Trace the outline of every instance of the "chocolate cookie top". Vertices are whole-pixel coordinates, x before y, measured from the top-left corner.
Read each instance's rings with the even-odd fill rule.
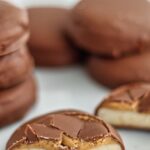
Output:
[[[79,147],[79,142],[82,140],[86,142],[90,142],[94,143],[102,140],[108,137],[114,139],[116,143],[120,144],[123,149],[122,139],[121,141],[121,139],[114,129],[103,121],[95,117],[81,112],[69,110],[70,111],[62,111],[51,113],[41,117],[35,119],[27,123],[18,129],[13,135],[10,139],[7,145],[7,149],[10,150],[23,144],[31,144],[36,142],[40,140],[45,140],[49,141],[58,142],[59,140],[59,147],[66,146],[68,149],[74,147],[72,148],[78,149]],[[72,145],[74,146],[70,146],[69,143],[65,143],[63,139],[65,135],[66,138],[70,138],[70,140],[78,140]]]
[[[72,10],[72,18],[73,22],[72,24],[71,31],[72,35],[80,46],[83,46],[87,50],[91,52],[107,56],[120,57],[118,56],[126,55],[130,53],[135,53],[139,51],[150,50],[150,16],[149,18],[150,10],[150,2],[147,0],[93,0],[95,1],[90,0],[86,0],[81,2]]]
[[[10,4],[5,1],[0,1],[0,35],[0,55],[4,55],[9,53],[18,49],[17,44],[16,47],[12,46],[14,42],[18,41],[23,34],[25,34],[28,30],[28,17],[26,11],[16,7],[14,5]]]
[[[113,91],[112,92],[98,107],[96,111],[96,113],[98,112],[99,108],[103,107],[107,107],[121,109],[127,109],[137,111],[143,113],[149,113],[150,111],[150,84],[142,83],[133,83],[135,84],[131,84],[120,87]]]

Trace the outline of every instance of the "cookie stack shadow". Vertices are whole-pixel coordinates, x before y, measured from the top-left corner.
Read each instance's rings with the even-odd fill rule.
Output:
[[[36,93],[36,88],[35,81],[34,77],[32,73],[34,68],[33,60],[27,48],[26,43],[29,37],[29,25],[28,16],[26,11],[16,7],[2,0],[0,3],[1,10],[0,8],[0,127],[2,127],[22,118],[35,101]]]

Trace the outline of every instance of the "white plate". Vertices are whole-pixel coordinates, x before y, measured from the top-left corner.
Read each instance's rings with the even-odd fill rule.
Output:
[[[79,67],[71,67],[73,68],[57,69],[51,69],[45,70],[47,69],[36,70],[36,74],[39,84],[39,97],[37,105],[33,108],[23,120],[10,126],[6,128],[0,129],[0,150],[5,150],[5,146],[7,141],[16,128],[26,121],[34,117],[54,110],[66,108],[74,108],[83,110],[88,112],[92,114],[97,104],[108,94],[108,90],[91,80],[84,69]],[[150,132],[119,130],[120,133],[124,141],[126,146],[126,150],[150,150]],[[46,5],[47,3],[55,5],[67,6],[71,6],[76,3],[76,1],[70,0],[41,0],[27,0],[22,0],[22,1],[25,6],[38,5]],[[21,0],[19,0],[19,4]]]

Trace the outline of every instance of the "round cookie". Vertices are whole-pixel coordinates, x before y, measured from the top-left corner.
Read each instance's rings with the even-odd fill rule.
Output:
[[[22,118],[29,109],[34,103],[36,99],[36,87],[35,80],[33,77],[29,77],[29,78],[25,80],[25,81],[18,85],[11,88],[5,90],[1,90],[0,93],[0,127],[4,127],[4,126],[14,122]]]
[[[16,130],[16,131],[12,136],[8,142],[6,150],[19,150],[34,149],[57,150],[105,150],[103,149],[112,150],[125,150],[121,139],[117,132],[109,125],[102,120],[88,114],[73,110],[74,111],[68,110],[70,111],[60,111],[51,113],[35,119],[28,122]]]
[[[20,44],[25,43],[27,40],[29,35],[28,22],[28,16],[26,11],[22,9],[18,8],[12,4],[10,4],[5,1],[0,1],[0,38],[0,56],[8,54],[17,50],[20,48]]]
[[[0,56],[0,89],[2,89],[6,88],[11,87],[21,82],[27,78],[29,74],[33,73],[32,72],[33,66],[33,60],[31,56],[26,48],[27,47],[22,47],[21,49],[8,55],[2,56]]]
[[[147,53],[143,53],[135,55],[122,58],[118,59],[106,59],[95,57],[94,56],[88,59],[87,66],[88,71],[93,78],[102,84],[112,88],[128,83],[135,82],[143,81],[144,82],[150,82],[150,75],[149,77],[150,71],[150,54],[148,51]]]
[[[92,0],[86,0],[80,2],[72,11],[71,20],[68,26],[68,31],[71,37],[77,45],[83,48],[89,52],[107,57],[119,57],[123,55],[127,55],[131,53],[135,53],[139,51],[146,51],[150,49],[150,16],[149,18],[150,10],[150,2],[147,0]]]
[[[35,58],[35,61],[37,65],[42,66],[60,66],[72,64],[78,60],[78,55],[77,51],[75,51],[65,36],[64,29],[66,25],[66,22],[68,22],[69,10],[61,8],[31,8],[27,11],[29,12],[30,25],[31,35],[28,44],[32,54]],[[58,58],[57,56],[58,53]]]

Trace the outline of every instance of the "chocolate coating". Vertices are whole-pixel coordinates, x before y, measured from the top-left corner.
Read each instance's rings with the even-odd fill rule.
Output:
[[[36,99],[36,86],[35,81],[33,77],[29,77],[29,78],[25,80],[25,81],[18,85],[11,88],[5,90],[1,90],[0,93],[0,127],[3,127],[20,119],[24,116],[29,109],[34,103]]]
[[[61,8],[31,8],[27,11],[29,12],[30,25],[31,35],[28,44],[32,54],[34,56],[36,64],[40,66],[63,66],[71,64],[77,61],[78,59],[78,53],[73,48],[70,44],[66,37],[65,36],[64,26],[65,28],[67,21],[68,23],[69,10]]]
[[[29,35],[28,30],[28,18],[27,13],[26,11],[16,7],[14,5],[7,3],[9,2],[4,1],[0,1],[0,38],[0,56],[8,54],[19,49],[22,42],[24,44],[27,40]]]
[[[123,104],[127,104],[130,108],[130,109],[134,109],[136,111],[140,113],[150,113],[150,84],[146,83],[133,83],[131,84],[125,85],[118,88],[112,91],[108,97],[98,106],[95,113],[98,114],[99,109],[102,107],[104,107],[110,104],[110,106],[112,102],[115,102],[116,104],[120,104],[122,105],[122,109],[124,109],[123,106]],[[119,109],[121,109],[120,106]]]
[[[105,59],[96,57],[92,57],[88,60],[87,67],[88,71],[93,78],[102,84],[112,88],[128,83],[144,81],[142,82],[150,82],[150,75],[149,77],[150,71],[150,54],[148,51],[147,53],[143,53],[131,56],[125,57],[118,59]]]
[[[33,67],[33,60],[31,56],[26,48],[27,47],[22,47],[21,49],[17,51],[10,54],[4,56],[0,56],[0,89],[2,89],[6,88],[11,87],[21,82],[27,78],[32,71]]]
[[[17,148],[22,144],[31,144],[37,141],[44,139],[44,140],[48,140],[56,142],[57,141],[61,141],[62,137],[62,134],[72,139],[81,141],[81,140],[94,143],[98,140],[103,139],[108,136],[108,137],[112,137],[118,144],[120,144],[123,149],[124,149],[121,138],[120,137],[113,128],[108,125],[108,124],[101,120],[93,116],[78,111],[70,110],[68,111],[64,111],[54,112],[40,117],[30,121],[22,126],[18,129],[16,131],[12,136],[8,142],[7,147],[8,150],[11,150],[16,147]],[[62,143],[58,146],[61,146],[64,150],[63,146],[68,148],[65,149],[71,149],[73,150],[78,149],[78,145],[77,147],[69,147],[63,143]]]
[[[72,20],[68,26],[68,31],[78,46],[79,46],[92,53],[110,57],[119,57],[123,55],[127,55],[131,53],[136,53],[140,51],[149,51],[150,47],[150,16],[149,18],[150,10],[150,4],[148,0],[124,0],[126,1],[120,0],[82,0],[72,11]]]

